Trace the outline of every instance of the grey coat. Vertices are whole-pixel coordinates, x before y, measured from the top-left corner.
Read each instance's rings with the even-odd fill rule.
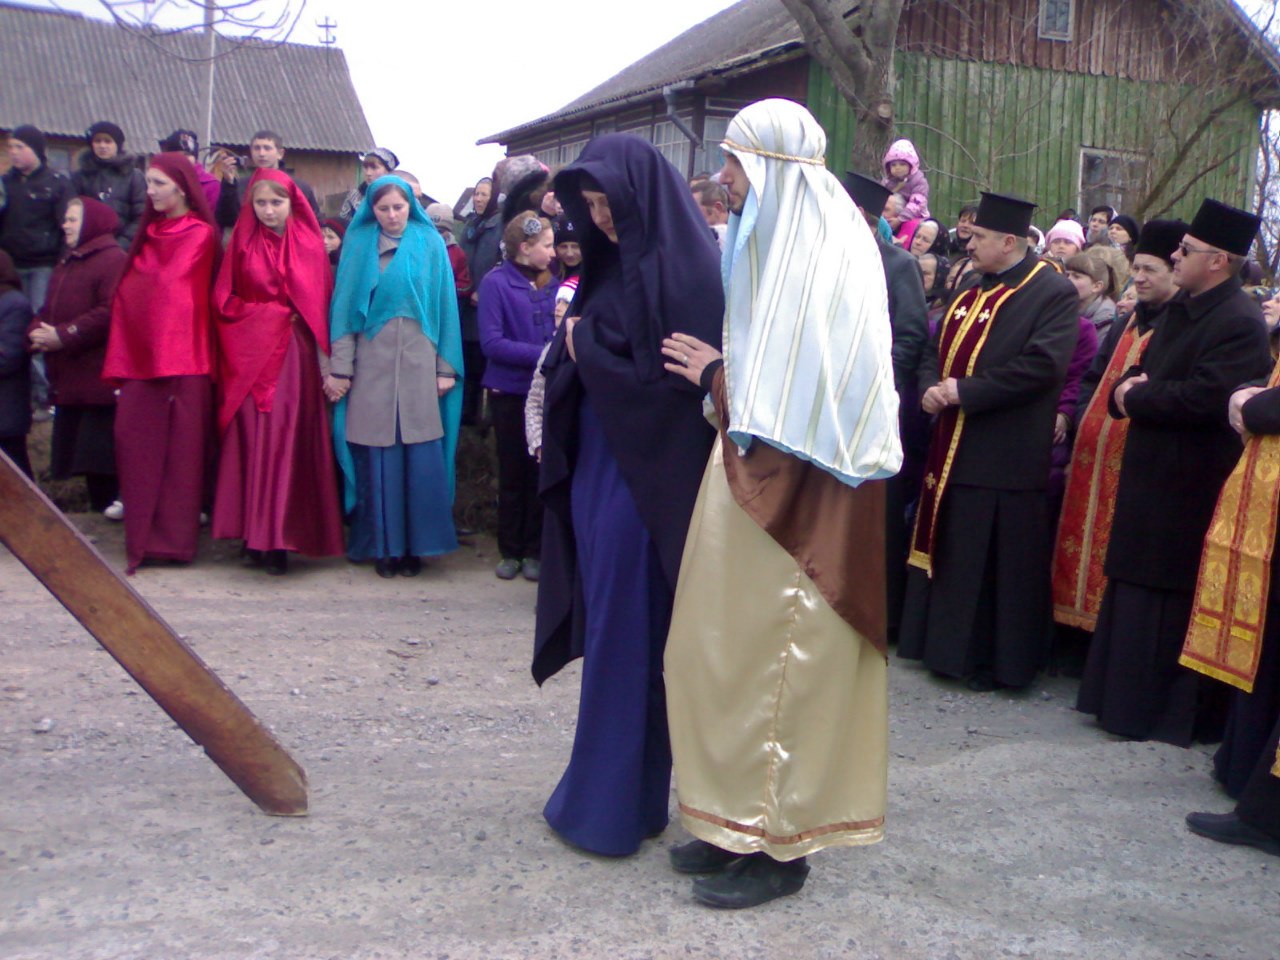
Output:
[[[456,377],[456,371],[438,355],[435,346],[413,318],[393,318],[371,339],[362,334],[343,336],[332,344],[332,374],[351,378],[347,410],[346,430],[348,442],[367,446],[388,447],[399,441],[407,444],[433,441],[444,437],[436,384],[437,376]],[[395,252],[396,242],[382,236],[379,241],[380,266],[383,270]]]

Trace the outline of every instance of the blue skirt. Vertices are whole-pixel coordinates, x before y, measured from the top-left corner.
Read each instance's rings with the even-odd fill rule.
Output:
[[[452,517],[452,478],[447,476],[442,439],[422,443],[406,444],[400,441],[389,447],[374,447],[350,443],[356,474],[356,504],[351,525],[347,554],[352,561],[410,556],[426,557],[443,554],[457,549],[456,529]]]
[[[671,765],[662,664],[673,599],[655,549],[597,419],[584,400],[580,420],[580,442],[571,489],[572,514],[585,618],[585,634],[579,714],[570,762],[544,810],[545,819],[561,838],[598,855],[624,856],[635,852],[643,839],[660,833],[668,823]]]

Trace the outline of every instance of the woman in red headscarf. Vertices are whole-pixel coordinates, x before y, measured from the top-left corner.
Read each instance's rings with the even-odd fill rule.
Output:
[[[69,202],[63,223],[66,251],[52,275],[45,303],[29,329],[30,350],[44,354],[55,412],[50,470],[54,480],[84,475],[91,509],[103,512],[118,495],[113,434],[116,400],[113,390],[102,378],[113,296],[127,257],[114,238],[120,220],[112,206],[84,195]]]
[[[308,202],[289,176],[276,170],[260,169],[253,175],[214,288],[219,354],[218,427],[222,442],[212,529],[216,538],[243,538],[247,560],[278,576],[287,571],[287,550],[311,556],[336,556],[344,550],[323,383],[329,356],[328,314],[332,280],[320,227]]]
[[[117,465],[125,514],[127,572],[132,574],[143,560],[193,561],[196,551],[200,515],[211,452],[213,400],[213,344],[210,295],[220,245],[212,214],[192,164],[180,153],[154,155],[146,175],[148,203],[114,299],[103,378],[119,387],[115,433]]]

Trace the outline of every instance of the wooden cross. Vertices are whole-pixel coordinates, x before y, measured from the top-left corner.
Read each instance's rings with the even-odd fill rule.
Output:
[[[242,703],[100,554],[7,456],[0,452],[0,540],[90,633],[250,799],[268,814],[299,816],[307,813],[306,773]]]

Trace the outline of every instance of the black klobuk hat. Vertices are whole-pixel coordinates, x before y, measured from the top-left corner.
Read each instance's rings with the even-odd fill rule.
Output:
[[[1259,217],[1246,211],[1235,208],[1214,199],[1206,197],[1186,233],[1209,245],[1231,254],[1246,257],[1262,223]]]
[[[983,191],[974,223],[981,228],[1026,238],[1030,230],[1033,213],[1038,205],[1019,198]]]
[[[1179,220],[1150,220],[1143,227],[1136,242],[1135,254],[1146,254],[1158,257],[1172,263],[1172,254],[1179,246],[1188,230],[1188,224]]]
[[[875,179],[851,171],[846,173],[841,184],[857,206],[868,213],[879,215],[884,208],[891,191]]]

